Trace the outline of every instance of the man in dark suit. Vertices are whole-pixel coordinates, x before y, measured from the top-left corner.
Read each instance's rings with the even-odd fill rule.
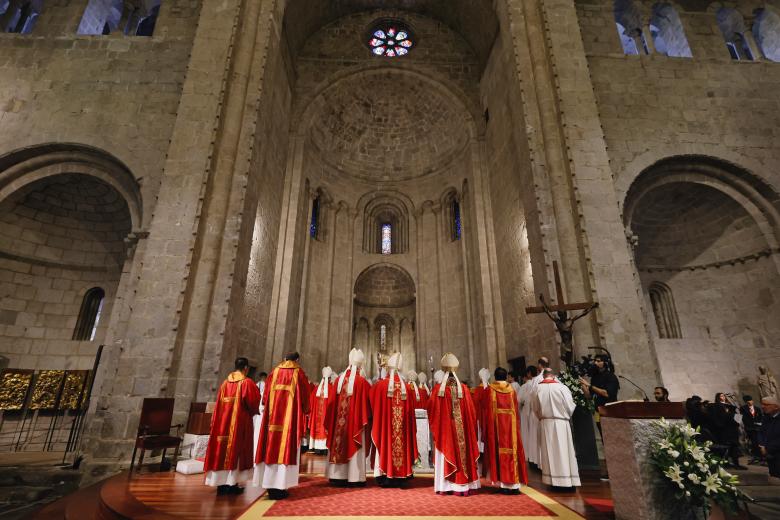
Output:
[[[762,426],[763,416],[763,412],[760,407],[754,405],[754,401],[750,395],[746,395],[742,397],[745,404],[740,407],[740,412],[742,416],[742,420],[748,440],[750,444],[751,458],[749,464],[754,464],[759,463],[762,458],[758,444],[758,435]]]
[[[769,468],[769,472],[770,476],[780,478],[780,406],[776,397],[766,397],[761,399],[761,403],[764,413],[764,419],[761,431],[758,437],[759,446],[762,454],[766,457]]]

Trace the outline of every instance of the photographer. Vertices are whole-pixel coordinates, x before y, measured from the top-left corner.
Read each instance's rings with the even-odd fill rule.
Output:
[[[614,367],[609,356],[602,354],[594,356],[594,368],[591,373],[591,380],[589,381],[583,377],[580,377],[580,383],[586,397],[592,398],[597,411],[596,416],[596,421],[600,434],[602,431],[600,419],[598,412],[599,407],[603,406],[609,403],[617,401],[617,396],[619,389],[619,382],[614,373]]]

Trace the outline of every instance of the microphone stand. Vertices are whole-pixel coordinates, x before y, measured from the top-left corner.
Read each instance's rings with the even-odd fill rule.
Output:
[[[628,382],[636,388],[640,390],[644,396],[644,400],[645,402],[649,402],[650,400],[648,396],[644,390],[628,378],[621,375],[616,376]]]

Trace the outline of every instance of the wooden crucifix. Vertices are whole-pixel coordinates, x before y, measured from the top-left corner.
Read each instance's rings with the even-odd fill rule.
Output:
[[[566,366],[571,366],[573,359],[573,338],[572,329],[575,321],[583,317],[588,314],[594,309],[598,307],[598,302],[569,303],[565,303],[563,292],[561,284],[557,261],[553,261],[553,270],[556,295],[556,305],[549,305],[545,300],[543,294],[538,295],[542,306],[528,307],[525,310],[526,314],[540,313],[544,313],[553,321],[560,336],[561,342],[561,359],[565,362]],[[569,318],[568,311],[574,311],[580,310],[583,311]]]

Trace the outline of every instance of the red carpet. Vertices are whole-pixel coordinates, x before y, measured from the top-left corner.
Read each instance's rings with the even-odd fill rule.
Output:
[[[380,488],[370,478],[366,488],[334,488],[322,477],[301,478],[300,486],[292,489],[289,498],[274,503],[263,517],[282,517],[330,516],[337,517],[362,516],[413,516],[432,515],[444,517],[451,516],[538,516],[557,517],[555,513],[526,495],[501,495],[492,488],[483,488],[468,497],[436,495],[433,490],[433,479],[421,477],[412,480],[406,489]]]

